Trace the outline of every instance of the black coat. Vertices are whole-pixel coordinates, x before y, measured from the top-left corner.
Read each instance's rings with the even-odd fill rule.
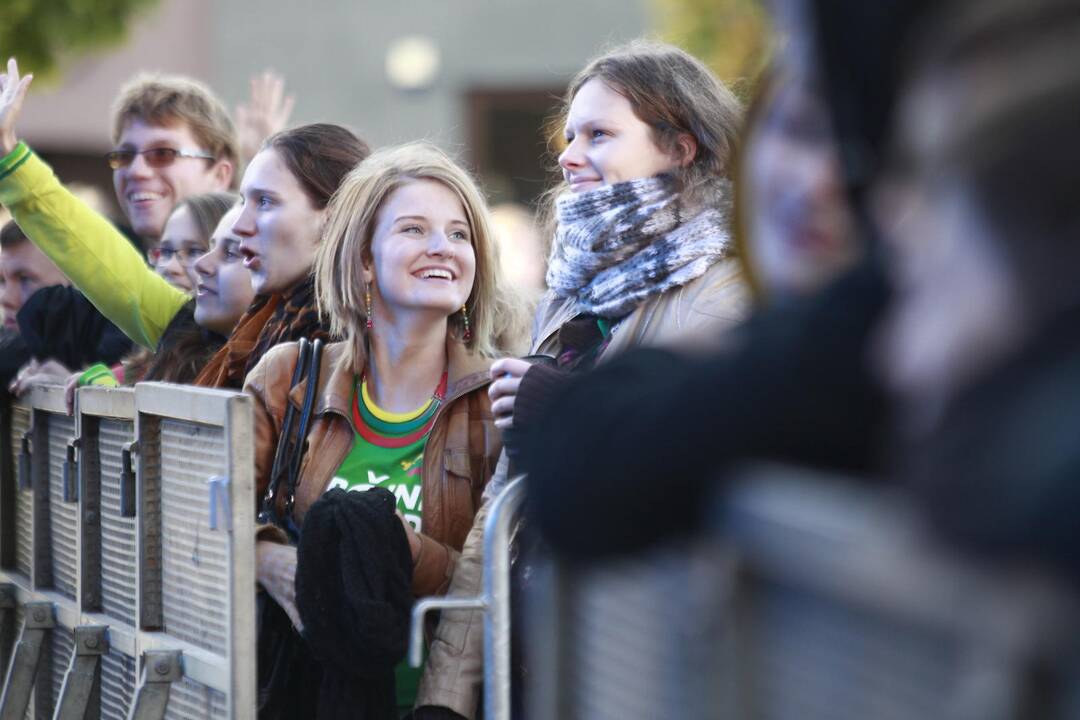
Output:
[[[365,492],[329,491],[313,504],[305,516],[299,545],[296,579],[296,602],[304,628],[303,635],[323,671],[316,718],[396,720],[395,667],[405,657],[410,627],[412,600],[412,559],[405,532],[395,512],[396,500],[386,489],[375,488]]]
[[[885,397],[866,368],[867,341],[888,297],[887,285],[875,263],[866,262],[816,298],[797,305],[780,305],[760,312],[732,333],[725,350],[707,358],[685,357],[663,349],[637,349],[562,384],[521,440],[520,468],[529,474],[530,508],[536,522],[555,550],[572,559],[631,551],[695,527],[687,508],[701,507],[718,474],[737,461],[764,458],[858,471],[873,471],[887,417]]]
[[[937,531],[967,549],[996,558],[1035,559],[1063,571],[1075,582],[1080,579],[1080,443],[1076,440],[1080,421],[1080,341],[1076,333],[1080,307],[1063,314],[1009,360],[957,395],[930,430],[911,438],[897,455],[900,473],[912,480],[914,493]]]
[[[74,288],[63,286],[51,286],[39,290],[30,297],[18,313],[20,332],[32,356],[39,360],[54,359],[74,371],[98,362],[114,365],[132,350],[133,343],[124,333],[98,311],[83,294]]]
[[[0,393],[6,395],[8,386],[15,377],[22,366],[31,359],[30,351],[24,339],[17,331],[2,329],[0,333]]]

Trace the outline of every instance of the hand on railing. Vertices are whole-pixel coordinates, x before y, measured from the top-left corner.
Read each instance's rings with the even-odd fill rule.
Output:
[[[285,611],[298,631],[303,631],[303,625],[296,606],[295,581],[297,562],[297,547],[264,541],[256,542],[257,581]]]
[[[6,73],[0,73],[0,153],[5,156],[11,152],[17,144],[17,137],[15,128],[26,93],[33,79],[32,73],[20,78],[16,58],[10,58],[8,62],[8,68]]]
[[[21,396],[30,389],[33,385],[42,383],[63,384],[71,373],[70,369],[55,360],[49,360],[42,362],[31,359],[19,372],[9,386],[9,391],[16,396]]]

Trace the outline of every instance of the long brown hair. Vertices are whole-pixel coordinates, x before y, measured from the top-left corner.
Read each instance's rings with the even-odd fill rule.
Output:
[[[266,140],[262,149],[272,149],[276,151],[317,209],[324,209],[344,178],[353,168],[370,154],[369,146],[348,129],[338,125],[323,123],[314,123],[279,132]]]

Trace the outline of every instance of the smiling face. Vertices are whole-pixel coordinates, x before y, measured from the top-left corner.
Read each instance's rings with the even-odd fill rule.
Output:
[[[251,273],[243,266],[243,257],[239,251],[240,239],[231,233],[232,226],[241,212],[240,207],[234,207],[223,216],[214,232],[210,251],[196,261],[194,269],[198,276],[196,297],[195,320],[201,326],[221,335],[229,335],[242,315],[252,303],[255,294],[251,281]]]
[[[193,292],[198,278],[193,267],[194,260],[207,251],[207,242],[200,235],[200,230],[191,209],[185,205],[173,212],[166,224],[159,245],[151,254],[154,264],[155,271],[175,287],[186,292]]]
[[[317,208],[275,150],[271,148],[259,152],[248,166],[241,183],[242,209],[232,227],[232,233],[241,238],[240,250],[244,257],[244,265],[250,270],[254,289],[257,294],[281,293],[290,289],[306,277],[311,271],[319,238],[324,211]]]
[[[845,195],[840,160],[826,108],[814,84],[806,78],[781,78],[768,97],[760,118],[749,138],[744,165],[752,243],[749,254],[763,284],[771,292],[781,294],[801,294],[811,292],[854,262],[859,253],[852,220]]]
[[[472,290],[476,269],[476,261],[471,232],[463,206],[457,194],[441,182],[424,179],[407,182],[388,195],[377,213],[371,244],[371,260],[365,264],[364,277],[371,291],[376,327],[392,324],[408,315],[423,314],[445,318],[458,311],[466,302]]]
[[[567,115],[565,128],[566,148],[559,156],[559,163],[572,192],[580,192],[615,183],[649,177],[674,170],[680,164],[675,157],[662,151],[654,141],[651,128],[635,115],[628,99],[612,89],[600,79],[594,78],[585,83],[574,97]]]
[[[145,239],[155,241],[161,236],[166,222],[178,202],[192,195],[227,190],[232,171],[228,161],[178,157],[171,165],[154,169],[149,166],[144,155],[136,155],[130,165],[113,171],[113,182],[118,202],[136,234]],[[125,126],[117,144],[117,149],[141,151],[153,148],[169,148],[196,153],[204,153],[186,123],[180,122],[168,126],[150,125],[134,117]]]

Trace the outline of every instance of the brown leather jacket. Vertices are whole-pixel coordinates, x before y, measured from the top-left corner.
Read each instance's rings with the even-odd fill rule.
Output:
[[[634,346],[676,345],[685,347],[714,342],[728,329],[744,319],[749,310],[749,292],[738,261],[732,257],[715,264],[700,278],[684,286],[647,300],[614,328],[613,335],[598,362],[603,362]],[[431,705],[447,707],[470,720],[475,717],[483,674],[482,633],[483,617],[481,611],[443,611],[430,649],[415,706]],[[504,453],[487,489],[453,576],[449,594],[455,596],[475,596],[481,590],[483,529],[491,501],[507,483],[508,461]],[[574,300],[561,300],[548,296],[537,310],[531,353],[553,355],[559,353],[558,330],[578,313]]]
[[[491,361],[471,353],[459,342],[448,338],[448,381],[446,398],[438,412],[427,443],[422,472],[422,519],[421,550],[414,564],[413,593],[418,596],[444,593],[449,585],[456,559],[470,530],[485,487],[494,470],[502,448],[500,435],[493,423],[487,389]],[[300,526],[309,507],[322,495],[352,447],[355,436],[351,410],[359,368],[350,367],[344,360],[345,343],[328,344],[323,354],[315,405],[307,438],[309,444],[302,460],[295,500],[294,519]],[[268,482],[287,401],[301,408],[306,382],[288,391],[298,355],[297,343],[285,343],[272,348],[249,374],[243,388],[254,397],[255,458],[258,499],[262,497]]]

